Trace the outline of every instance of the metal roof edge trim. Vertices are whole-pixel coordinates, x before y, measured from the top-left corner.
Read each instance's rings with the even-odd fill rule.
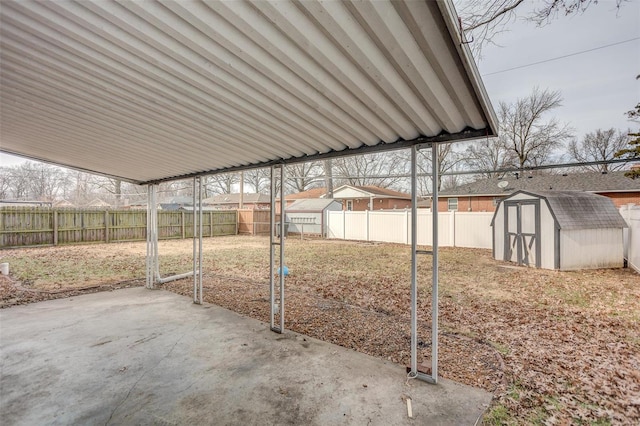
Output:
[[[458,21],[458,16],[452,0],[437,0],[437,4],[453,40],[457,41],[455,45],[465,70],[471,75],[470,82],[480,102],[480,106],[487,114],[486,119],[489,126],[485,135],[486,137],[494,136],[498,136],[498,120],[479,72],[470,49],[460,38],[460,29]]]
[[[477,139],[486,137],[486,129],[475,130],[475,129],[467,128],[460,132],[451,134],[445,133],[432,137],[423,136],[410,140],[405,140],[401,139],[391,143],[386,143],[382,142],[375,145],[364,145],[357,148],[348,149],[340,151],[333,151],[300,157],[294,157],[287,159],[281,159],[253,164],[231,167],[223,169],[206,171],[144,182],[132,182],[142,185],[156,184],[166,182],[202,176],[219,174],[237,172],[278,165],[283,165],[348,156],[380,152],[390,151],[408,148],[414,145],[433,143],[447,143],[463,139],[468,140]]]
[[[37,161],[54,166],[67,168],[68,169],[100,176],[121,181],[138,185],[143,185],[143,182],[115,175],[111,175],[106,173],[103,173],[89,169],[69,165],[65,163],[59,163],[37,157],[38,156],[31,156],[16,152],[0,148],[0,153],[2,153],[17,156],[30,161]]]

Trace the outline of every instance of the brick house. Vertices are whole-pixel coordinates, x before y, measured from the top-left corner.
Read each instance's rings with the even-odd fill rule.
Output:
[[[565,191],[581,191],[593,193],[609,197],[617,208],[630,203],[640,205],[640,179],[631,179],[624,176],[624,170],[606,173],[590,172],[584,173],[531,175],[519,176],[509,175],[502,178],[483,179],[447,190],[440,191],[438,199],[438,211],[459,211],[494,212],[498,204],[502,199],[519,190],[538,191],[560,190]]]
[[[342,204],[342,209],[348,211],[382,210],[411,208],[411,195],[401,192],[375,186],[362,186],[344,185],[334,190],[333,194],[333,198]],[[288,205],[299,199],[326,198],[326,188],[315,188],[310,190],[284,196]]]

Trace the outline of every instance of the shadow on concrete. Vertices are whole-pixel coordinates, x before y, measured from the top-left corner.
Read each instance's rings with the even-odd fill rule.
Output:
[[[0,421],[3,425],[82,424],[212,424],[399,425],[473,425],[492,399],[490,393],[442,379],[438,386],[406,379],[404,367],[334,345],[291,332],[282,335],[271,332],[266,324],[213,305],[193,305],[189,298],[165,291],[131,288],[21,306],[0,311],[1,386],[0,391]],[[406,398],[411,398],[413,418],[407,415]]]

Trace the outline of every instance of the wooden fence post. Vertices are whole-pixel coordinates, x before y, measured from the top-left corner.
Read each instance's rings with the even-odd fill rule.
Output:
[[[109,243],[109,210],[105,210],[104,214],[105,228],[105,242],[108,243]]]
[[[210,224],[210,237],[212,237],[214,236],[213,225],[213,212],[211,211],[209,212]]]
[[[53,214],[53,244],[54,246],[58,245],[58,211],[54,209]]]
[[[181,238],[184,239],[186,238],[185,229],[185,214],[184,210],[182,211],[181,212]]]

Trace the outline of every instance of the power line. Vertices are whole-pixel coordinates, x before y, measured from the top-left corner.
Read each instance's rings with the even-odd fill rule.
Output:
[[[640,37],[636,37],[630,39],[609,44],[593,48],[564,55],[544,60],[522,65],[489,73],[481,75],[484,77],[489,76],[510,71],[528,67],[549,62],[570,57],[606,48],[630,42],[635,41],[640,39]]]

